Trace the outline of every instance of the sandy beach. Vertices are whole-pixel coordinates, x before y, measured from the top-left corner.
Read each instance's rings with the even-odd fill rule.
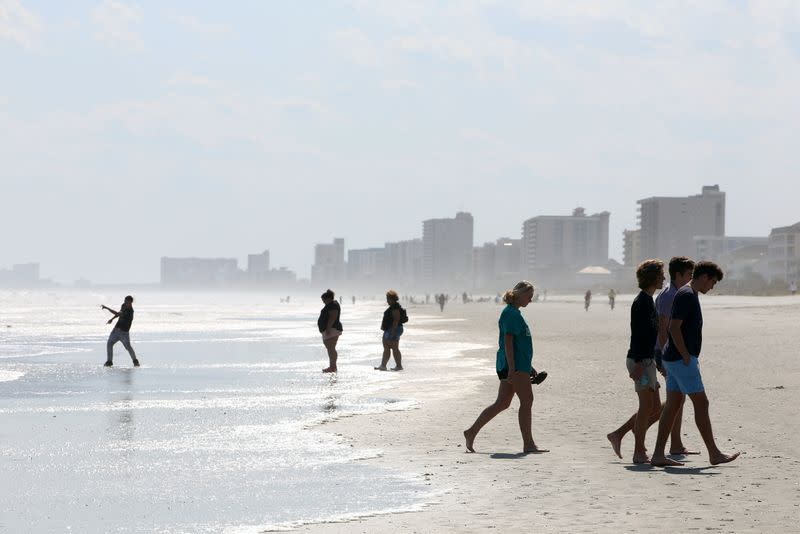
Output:
[[[442,317],[425,328],[408,323],[409,348],[404,352],[405,376],[426,379],[404,382],[401,374],[392,383],[392,395],[417,401],[418,409],[347,418],[324,425],[324,429],[341,435],[357,447],[382,450],[381,457],[364,461],[418,474],[438,497],[420,511],[366,517],[348,522],[304,525],[300,532],[462,532],[467,531],[626,532],[655,529],[683,532],[797,532],[800,515],[800,447],[796,437],[800,427],[800,365],[797,342],[800,331],[800,298],[702,297],[705,322],[701,366],[717,443],[724,452],[741,451],[741,458],[728,465],[711,467],[688,401],[683,420],[684,444],[704,454],[685,457],[686,467],[665,469],[631,464],[633,439],[630,433],[622,443],[623,460],[616,458],[605,436],[635,411],[636,397],[624,364],[628,344],[630,295],[622,295],[613,313],[601,298],[585,313],[579,298],[551,297],[548,302],[532,304],[523,312],[534,332],[534,367],[549,371],[547,382],[534,388],[534,439],[551,453],[524,456],[516,418],[517,403],[486,426],[475,442],[476,454],[466,453],[461,433],[496,396],[498,382],[494,372],[499,306],[492,304],[450,304],[441,315],[433,306],[408,307],[412,319],[423,314]],[[457,361],[425,358],[426,330],[446,330],[452,339],[483,345],[483,349],[464,351]],[[658,427],[650,427],[646,445],[652,451]]]

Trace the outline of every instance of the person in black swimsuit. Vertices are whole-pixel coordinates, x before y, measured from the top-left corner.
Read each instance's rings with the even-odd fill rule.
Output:
[[[318,320],[318,328],[322,336],[323,343],[327,351],[329,359],[329,366],[321,371],[324,373],[333,373],[337,372],[337,365],[338,353],[336,349],[337,342],[343,331],[343,328],[340,320],[341,310],[340,304],[335,299],[335,293],[329,289],[321,295],[324,306],[320,313]]]

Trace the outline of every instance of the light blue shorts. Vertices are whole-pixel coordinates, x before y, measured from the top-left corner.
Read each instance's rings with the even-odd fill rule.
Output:
[[[402,325],[398,325],[395,330],[395,334],[393,337],[391,334],[391,327],[383,332],[383,341],[387,341],[391,342],[395,341],[399,341],[404,331],[403,327]]]
[[[691,356],[688,366],[684,364],[682,360],[674,361],[663,361],[662,363],[667,373],[666,384],[667,391],[678,391],[684,394],[688,394],[704,392],[704,386],[699,368],[698,357]]]

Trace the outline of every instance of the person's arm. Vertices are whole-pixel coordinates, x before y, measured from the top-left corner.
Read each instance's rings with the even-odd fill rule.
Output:
[[[689,365],[691,357],[685,344],[680,327],[681,327],[683,320],[674,318],[670,320],[669,331],[671,335],[672,341],[676,349],[682,358],[684,365]]]
[[[670,321],[670,317],[667,315],[658,315],[658,333],[657,342],[659,349],[663,349],[668,339],[668,332]]]
[[[399,309],[394,309],[392,312],[392,320],[393,318],[390,335],[394,337],[397,326],[400,324],[400,313]]]
[[[513,344],[514,336],[513,334],[507,333],[504,337],[504,342],[506,358],[508,366],[509,371],[508,372],[509,380],[512,374],[516,371],[515,367],[514,354],[514,348]]]
[[[332,329],[334,324],[337,322],[339,315],[339,310],[331,309],[328,315],[328,323],[326,326],[326,332],[328,332]]]
[[[115,316],[113,317],[117,317],[121,314],[120,313],[104,305],[101,305],[101,309],[103,309],[107,310],[113,314]]]
[[[648,326],[648,317],[645,316],[647,310],[643,308],[640,300],[634,300],[631,306],[631,349],[633,357],[641,358],[643,347],[640,339],[642,334]],[[637,361],[634,366],[632,371],[629,375],[634,381],[638,381],[644,373],[644,368],[641,362]]]

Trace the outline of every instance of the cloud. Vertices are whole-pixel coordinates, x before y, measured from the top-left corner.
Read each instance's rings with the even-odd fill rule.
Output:
[[[381,82],[381,86],[386,90],[394,91],[405,90],[416,90],[421,88],[421,85],[413,81],[404,79],[386,79]]]
[[[222,85],[218,82],[209,78],[183,71],[179,71],[172,76],[166,83],[168,86],[175,87],[200,87],[210,89],[217,89]]]
[[[228,34],[232,32],[232,28],[228,25],[225,24],[209,23],[201,21],[190,15],[174,15],[173,19],[186,28],[196,33],[208,36],[219,36]]]
[[[26,48],[33,48],[39,36],[43,30],[43,25],[39,17],[27,9],[17,0],[0,0],[0,39],[8,39]]]
[[[132,7],[115,0],[104,0],[101,4],[97,5],[92,13],[92,19],[98,29],[94,37],[114,48],[139,49],[143,48],[144,44],[140,35],[131,28],[141,21],[141,16],[138,8]]]
[[[331,36],[331,40],[333,44],[343,55],[347,56],[350,60],[359,65],[372,67],[380,65],[382,63],[380,50],[363,31],[355,28],[351,28],[334,32]]]

